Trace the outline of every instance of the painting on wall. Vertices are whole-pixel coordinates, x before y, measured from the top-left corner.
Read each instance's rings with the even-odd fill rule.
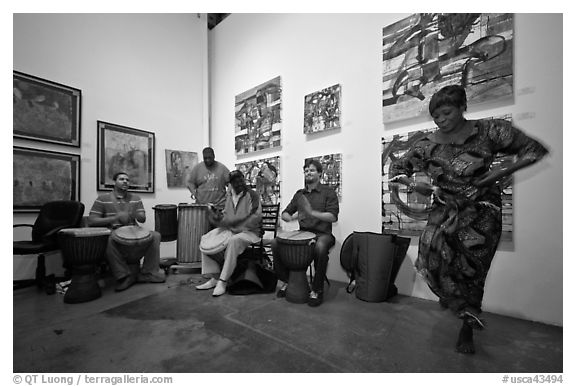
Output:
[[[247,186],[253,189],[259,194],[262,204],[276,204],[280,203],[280,184],[281,180],[280,167],[280,156],[240,163],[235,165],[237,170],[239,170],[244,174]]]
[[[266,82],[240,94],[235,97],[235,148],[237,156],[265,149],[279,147],[281,143],[281,95],[282,91],[281,86],[281,78],[277,77],[267,82]]]
[[[81,101],[81,90],[19,72],[14,70],[13,75],[13,135],[17,138],[47,142],[69,146],[80,147]]]
[[[513,14],[498,13],[456,14],[431,14],[414,14],[383,29],[383,122],[389,122],[426,115],[430,97],[441,88],[447,85],[458,84],[466,88],[468,106],[489,101],[508,99],[513,97]]]
[[[382,138],[382,232],[393,233],[405,236],[419,236],[426,224],[427,216],[426,209],[431,208],[432,202],[431,196],[425,196],[410,190],[402,184],[388,183],[390,166],[392,161],[400,157],[416,142],[437,129],[426,129]],[[505,184],[502,193],[502,234],[499,249],[513,249],[513,177],[509,177]],[[500,155],[494,159],[493,167],[503,167],[514,160],[514,156]],[[424,172],[416,172],[413,177],[415,182],[424,182],[431,183],[431,179]],[[511,120],[511,115],[493,117],[501,119]]]
[[[39,211],[42,206],[49,201],[62,200],[80,200],[80,155],[17,147],[13,147],[13,212],[32,212]]]
[[[98,160],[97,164],[98,168],[97,175],[98,182],[97,186],[98,190],[112,190],[114,186],[113,175],[120,171],[126,172],[130,178],[129,191],[147,193],[154,193],[154,173],[155,139],[154,133],[105,122],[97,121],[98,135]]]
[[[340,103],[341,99],[341,86],[338,84],[313,93],[305,95],[304,112],[304,133],[309,134],[333,129],[337,129],[341,127],[340,121],[341,107]]]
[[[310,159],[314,159],[319,161],[322,165],[323,170],[320,179],[320,183],[330,186],[336,193],[340,202],[342,198],[342,154],[329,154],[331,155],[326,155],[307,158],[306,160]]]
[[[167,183],[168,188],[186,187],[192,170],[195,165],[198,164],[198,156],[196,152],[181,151],[175,150],[170,150],[166,149],[165,152],[166,163]]]

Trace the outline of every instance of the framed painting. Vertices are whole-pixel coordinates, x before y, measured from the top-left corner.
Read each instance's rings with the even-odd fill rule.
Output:
[[[198,156],[196,152],[181,151],[175,150],[170,150],[166,149],[165,152],[166,163],[167,183],[168,188],[187,187],[187,183],[189,179],[191,171],[198,162]]]
[[[129,191],[145,193],[153,193],[155,185],[154,173],[155,147],[155,133],[101,121],[97,121],[98,142],[97,147],[98,151],[97,172],[97,190],[113,190],[114,184],[113,177],[115,173],[122,171],[127,173],[130,178]]]
[[[308,158],[305,160],[312,159],[318,160],[321,164],[323,169],[322,174],[320,177],[320,183],[330,186],[336,193],[340,202],[342,198],[342,154],[331,154],[329,155],[317,156]]]
[[[239,170],[244,174],[246,185],[255,190],[259,195],[262,204],[276,204],[280,203],[280,183],[281,179],[280,168],[280,156],[240,163],[235,165],[237,170]]]
[[[76,147],[80,147],[81,103],[81,90],[23,73],[14,70],[13,75],[13,135],[17,138],[47,142]]]
[[[21,147],[13,147],[13,212],[37,212],[46,202],[60,200],[69,200],[80,201],[80,155],[33,149]]]
[[[304,133],[309,134],[333,129],[337,129],[341,127],[340,121],[341,105],[340,107],[341,93],[341,86],[338,84],[307,95],[306,94],[304,104]]]
[[[235,146],[236,154],[240,155],[271,148],[279,147],[281,143],[281,128],[282,124],[281,115],[281,96],[282,92],[280,76],[250,89],[240,94],[235,97]]]
[[[419,236],[424,229],[426,225],[428,215],[426,210],[432,207],[431,196],[425,196],[412,191],[402,184],[388,183],[391,163],[400,157],[413,146],[411,145],[437,129],[423,129],[425,130],[414,131],[382,138],[382,232],[398,234],[404,236]],[[503,184],[502,193],[502,230],[499,247],[500,250],[513,250],[514,246],[513,227],[513,177],[509,177]],[[499,154],[494,159],[492,167],[506,168],[505,165],[514,161],[514,156]],[[416,172],[413,176],[414,181],[431,183],[431,179],[424,172]],[[511,120],[510,113],[492,118]]]
[[[513,27],[514,15],[507,13],[446,14],[438,13],[421,13],[412,15],[384,28],[382,37],[383,47],[383,81],[382,102],[384,123],[428,115],[428,106],[431,96],[442,87],[453,84],[459,84],[466,89],[468,106],[488,102],[513,98],[513,63],[514,41]]]

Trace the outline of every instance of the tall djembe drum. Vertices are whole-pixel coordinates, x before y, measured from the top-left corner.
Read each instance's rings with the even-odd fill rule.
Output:
[[[183,266],[201,267],[201,254],[199,247],[202,235],[208,232],[209,228],[208,213],[208,206],[203,204],[192,204],[182,203],[178,205],[178,230],[177,253],[177,259],[178,265]]]
[[[306,303],[309,295],[309,286],[306,275],[306,270],[313,260],[316,236],[313,232],[299,231],[289,231],[281,233],[276,237],[278,257],[289,270],[288,286],[286,293],[286,300],[293,303]]]
[[[64,303],[79,303],[93,300],[101,296],[101,290],[98,284],[96,273],[99,264],[105,261],[105,254],[109,237],[111,233],[110,229],[102,227],[96,227],[92,228],[71,228],[60,230],[58,233],[59,244],[61,248],[64,266],[71,272],[71,281],[64,297]]]

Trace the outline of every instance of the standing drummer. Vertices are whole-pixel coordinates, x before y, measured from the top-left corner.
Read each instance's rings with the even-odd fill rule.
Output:
[[[298,220],[300,230],[314,233],[317,237],[314,252],[314,261],[315,273],[307,305],[314,307],[319,306],[323,300],[324,279],[326,274],[330,248],[334,247],[335,239],[332,233],[332,224],[338,220],[339,208],[338,198],[334,190],[328,186],[320,183],[320,179],[322,172],[322,166],[319,161],[312,159],[307,159],[303,167],[305,176],[305,188],[298,190],[288,205],[282,213],[281,218],[286,222]],[[274,268],[279,280],[283,282],[282,286],[277,292],[277,297],[285,297],[286,293],[289,271],[277,257],[277,244],[274,239],[272,243],[272,249],[274,257]]]
[[[229,181],[229,169],[221,163],[215,160],[214,150],[210,147],[203,148],[203,162],[199,163],[192,169],[187,186],[190,191],[192,200],[198,204],[212,204],[218,209],[223,210],[226,198],[226,188]]]
[[[128,225],[137,225],[146,221],[146,216],[143,204],[139,196],[128,191],[130,179],[126,172],[121,171],[114,174],[113,179],[115,184],[112,192],[99,195],[93,204],[88,217],[88,225],[94,227],[106,227],[113,229]],[[133,277],[130,273],[130,269],[122,252],[118,247],[117,242],[109,237],[106,254],[108,263],[113,275],[117,281],[115,291],[122,291],[130,287],[135,281],[141,283],[161,283],[165,281],[165,277],[159,268],[160,246],[161,236],[159,232],[151,231],[153,240],[143,252],[144,260],[138,277]]]

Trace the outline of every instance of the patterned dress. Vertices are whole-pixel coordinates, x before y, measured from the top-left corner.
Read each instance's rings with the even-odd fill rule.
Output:
[[[440,188],[435,197],[426,227],[420,236],[418,257],[414,265],[444,307],[448,307],[460,317],[466,312],[480,314],[486,276],[500,239],[502,225],[501,208],[501,186],[495,185],[479,188],[474,185],[474,181],[487,172],[497,154],[515,155],[518,160],[524,159],[532,161],[539,160],[548,153],[546,148],[511,125],[509,121],[498,119],[474,120],[474,129],[463,144],[441,144],[433,141],[433,136],[429,135],[414,144],[412,148],[391,165],[390,177],[403,175],[409,176],[418,171],[426,173],[432,180],[432,184]]]

